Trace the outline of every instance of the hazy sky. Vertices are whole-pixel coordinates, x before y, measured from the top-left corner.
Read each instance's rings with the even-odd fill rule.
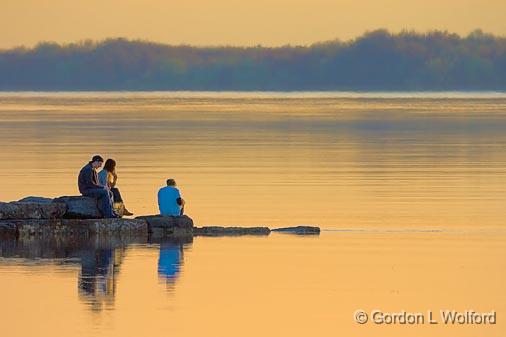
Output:
[[[111,37],[138,38],[173,44],[185,43],[195,45],[256,45],[309,44],[313,42],[338,38],[343,39],[353,38],[367,30],[386,28],[392,31],[398,31],[404,28],[425,31],[432,29],[441,29],[464,34],[476,28],[496,34],[506,35],[506,0],[308,0],[87,0],[0,0],[0,48],[22,45],[33,45],[40,41],[72,42],[89,38],[100,39]]]

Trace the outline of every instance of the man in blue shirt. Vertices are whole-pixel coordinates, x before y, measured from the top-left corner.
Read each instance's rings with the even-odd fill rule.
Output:
[[[164,216],[176,216],[183,215],[185,202],[181,197],[179,190],[176,186],[176,183],[174,179],[167,179],[167,186],[160,189],[158,193],[158,202],[160,214]]]

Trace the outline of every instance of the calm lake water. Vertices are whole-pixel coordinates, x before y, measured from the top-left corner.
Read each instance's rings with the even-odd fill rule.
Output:
[[[82,241],[63,238],[0,240],[0,323],[5,336],[59,335],[80,336],[278,336],[505,336],[506,295],[504,284],[506,265],[506,235],[504,213],[506,198],[506,93],[121,93],[0,93],[0,200],[9,201],[32,195],[52,197],[77,194],[77,172],[96,153],[117,160],[118,184],[129,209],[139,215],[157,213],[156,193],[167,177],[175,178],[187,203],[186,211],[198,225],[284,226],[304,224],[317,225],[324,229],[319,237],[272,234],[267,237],[197,237],[191,242],[153,242],[143,238],[100,238]],[[432,312],[439,319],[439,310],[497,311],[497,325],[398,325],[356,324],[352,315],[358,309],[391,312]]]

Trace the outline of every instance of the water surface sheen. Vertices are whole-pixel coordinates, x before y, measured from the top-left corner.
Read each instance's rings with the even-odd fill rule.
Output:
[[[130,208],[138,214],[156,213],[156,192],[168,176],[176,179],[187,202],[187,210],[199,224],[246,225],[274,225],[316,224],[326,228],[368,227],[499,227],[503,224],[502,210],[505,202],[506,120],[506,94],[496,93],[144,93],[0,93],[0,200],[13,200],[28,195],[56,196],[76,193],[76,174],[93,153],[118,160],[119,185]]]
[[[0,241],[0,322],[5,336],[153,336],[337,336],[441,336],[446,337],[503,336],[506,330],[503,318],[506,308],[506,295],[504,291],[504,272],[506,265],[505,236],[492,233],[398,232],[346,231],[342,232],[324,232],[319,236],[302,237],[284,234],[272,234],[268,237],[196,237],[193,242],[159,241],[150,242],[140,239],[113,238],[78,241],[65,239],[40,240],[28,239]],[[425,313],[430,310],[439,315],[439,309],[485,311],[496,310],[498,323],[494,325],[360,325],[354,322],[353,314],[358,309],[369,311],[378,309],[388,312],[408,311]]]
[[[93,153],[118,160],[119,185],[129,208],[140,214],[156,213],[156,192],[168,176],[176,179],[187,202],[187,211],[198,225],[281,225],[314,224],[324,228],[320,236],[302,236],[274,233],[267,237],[197,237],[192,240],[168,240],[141,238],[0,238],[0,325],[4,336],[231,336],[373,336],[396,337],[439,336],[444,337],[505,336],[506,295],[504,287],[506,264],[506,233],[504,229],[506,138],[506,94],[496,93],[113,93],[0,93],[0,200],[16,200],[27,195],[59,196],[76,194],[76,173]],[[353,315],[356,310],[394,312],[421,312],[445,310],[497,311],[497,325],[394,325],[356,324]]]

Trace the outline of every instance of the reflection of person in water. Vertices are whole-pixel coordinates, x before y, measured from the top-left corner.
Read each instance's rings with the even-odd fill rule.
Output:
[[[160,254],[158,264],[158,275],[163,278],[169,283],[174,283],[179,273],[183,257],[183,245],[170,242],[161,242],[160,245]]]
[[[97,310],[102,309],[103,304],[109,305],[113,304],[115,289],[115,275],[117,267],[120,262],[115,260],[121,256],[121,253],[115,249],[106,248],[108,249],[83,250],[80,255],[82,268],[79,278],[79,286],[80,294],[87,297],[87,301],[92,305],[92,309]]]

